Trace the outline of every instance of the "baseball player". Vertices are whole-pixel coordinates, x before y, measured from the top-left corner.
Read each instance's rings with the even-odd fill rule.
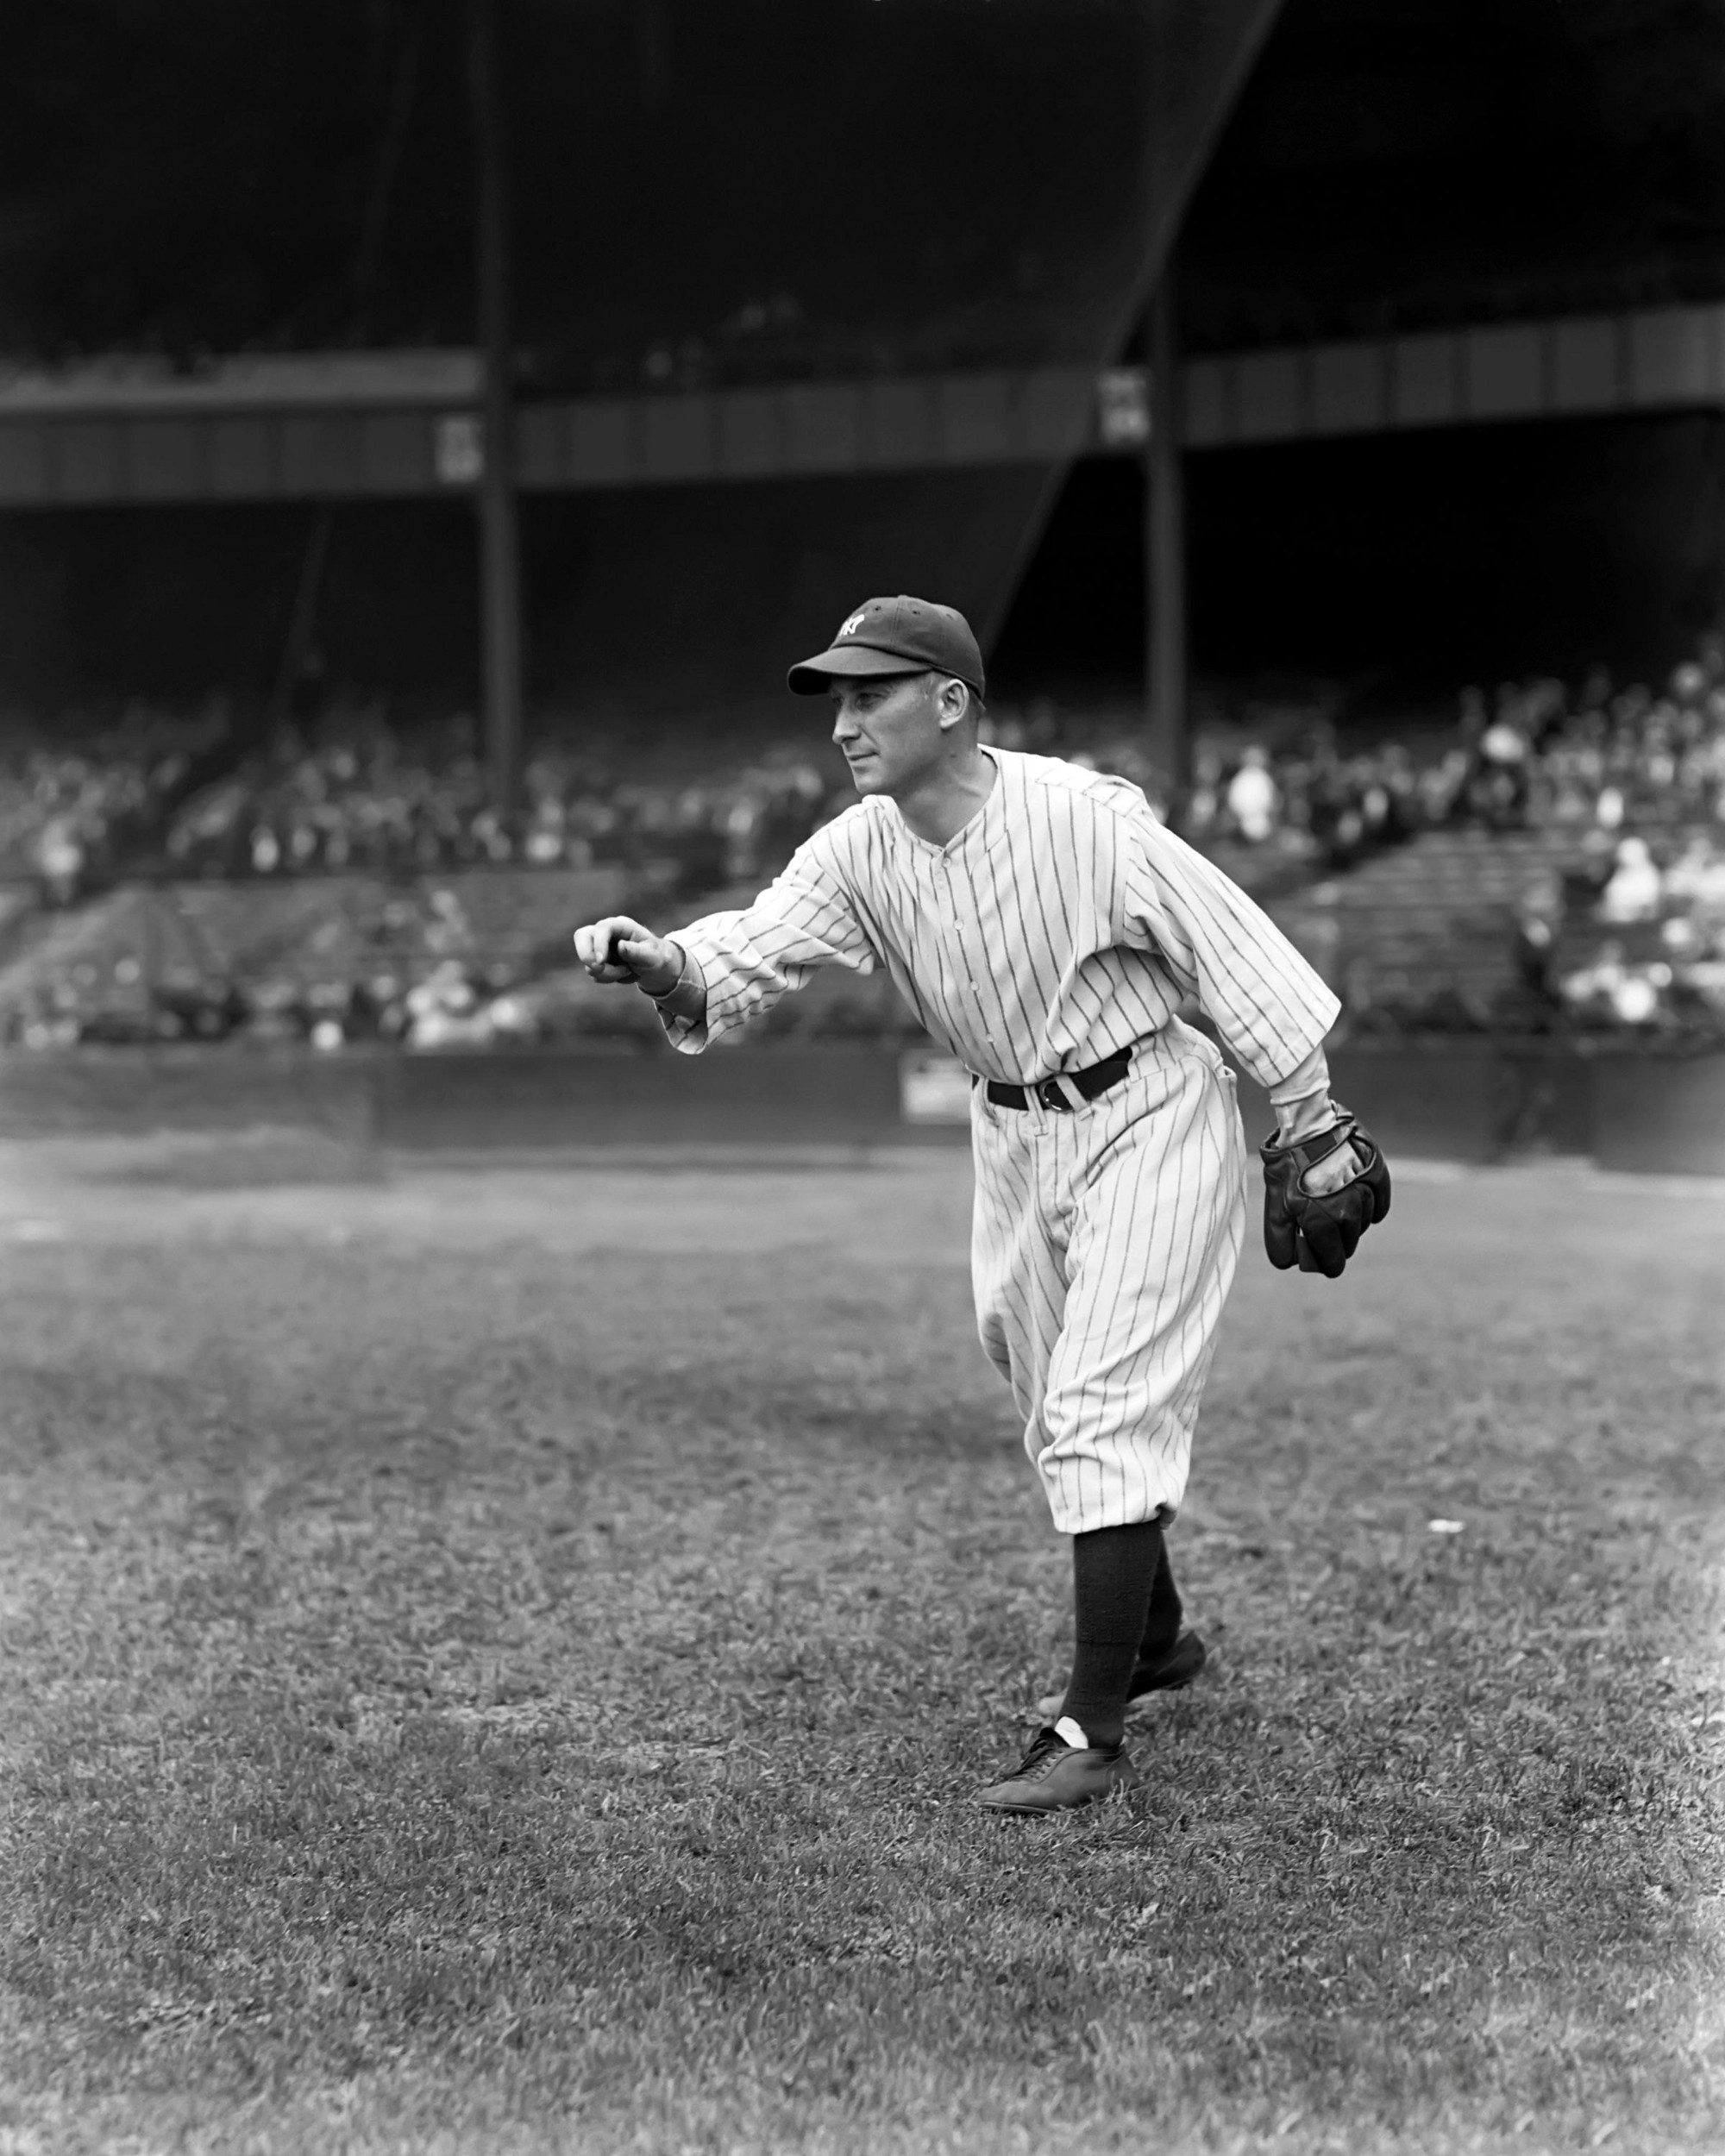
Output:
[[[825,965],[885,968],[926,1030],[973,1073],[973,1282],[982,1347],[1011,1388],[1057,1531],[1073,1538],[1076,1653],[1065,1691],[1038,1702],[1045,1720],[1013,1772],[979,1795],[994,1812],[1043,1814],[1085,1804],[1139,1780],[1123,1741],[1129,1708],[1197,1675],[1203,1642],[1186,1630],[1164,1540],[1184,1493],[1199,1404],[1245,1231],[1245,1149],[1232,1072],[1209,1039],[1178,1015],[1195,1003],[1246,1070],[1270,1090],[1278,1130],[1264,1147],[1266,1248],[1273,1263],[1339,1275],[1364,1230],[1389,1211],[1389,1173],[1366,1131],[1330,1099],[1322,1041],[1339,1011],[1336,998],[1258,907],[1215,868],[1165,828],[1132,784],[1063,761],[987,747],[979,737],[985,677],[975,636],[954,609],[900,596],[869,600],[844,619],[829,649],[790,669],[791,691],[832,698],[834,733],[862,798],[810,838],[751,906],[706,916],[666,939],[622,915],[578,930],[576,954],[596,981],[635,985],[655,1000],[672,1044],[691,1054],[740,1028]]]

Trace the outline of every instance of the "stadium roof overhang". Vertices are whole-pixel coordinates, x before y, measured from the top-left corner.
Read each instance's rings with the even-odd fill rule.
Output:
[[[273,355],[223,363],[191,379],[147,364],[14,374],[0,380],[0,507],[456,495],[472,483],[479,461],[479,360],[469,352]],[[1144,369],[1049,367],[527,403],[517,412],[518,479],[526,490],[568,492],[1063,462],[1081,455],[1137,453],[1149,431]],[[1716,407],[1725,404],[1725,304],[1509,323],[1191,358],[1182,370],[1186,447],[1197,450],[1457,425]]]

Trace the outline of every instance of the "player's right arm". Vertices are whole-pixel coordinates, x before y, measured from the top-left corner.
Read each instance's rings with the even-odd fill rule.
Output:
[[[713,913],[693,922],[671,939],[656,938],[627,917],[615,916],[577,932],[576,952],[597,981],[634,981],[657,1002],[673,1046],[692,1054],[762,1014],[824,966],[837,963],[866,974],[875,969],[880,957],[860,918],[848,874],[855,835],[844,832],[855,810],[805,842],[781,874],[746,908]]]
[[[609,916],[574,931],[576,956],[594,981],[611,985],[632,984],[651,998],[666,1018],[693,1023],[700,1019],[705,1006],[705,984],[699,972],[677,942],[657,937],[630,916]]]

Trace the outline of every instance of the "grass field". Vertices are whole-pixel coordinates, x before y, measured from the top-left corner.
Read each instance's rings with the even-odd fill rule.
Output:
[[[1725,1709],[1718,1577],[1725,1518],[1725,1198],[1554,1169],[1409,1181],[1344,1283],[1276,1275],[1249,1250],[1173,1551],[1214,1673],[1157,1710],[1137,1742],[1145,1790],[1051,1823],[988,1820],[968,1799],[1017,1750],[1023,1704],[1062,1672],[1069,1630],[1066,1548],[1051,1535],[1004,1397],[974,1346],[963,1259],[968,1169],[949,1154],[824,1173],[419,1172],[377,1187],[250,1187],[231,1155],[99,1164],[96,1181],[35,1159],[1,1185],[4,1811],[0,1827],[0,2151],[474,2152],[1717,2149],[1725,2144],[1720,1819]]]

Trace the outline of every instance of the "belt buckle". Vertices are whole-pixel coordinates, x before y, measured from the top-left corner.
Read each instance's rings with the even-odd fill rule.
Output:
[[[1035,1088],[1036,1097],[1041,1106],[1051,1111],[1072,1112],[1072,1105],[1060,1088],[1057,1079],[1051,1078],[1039,1082]]]

